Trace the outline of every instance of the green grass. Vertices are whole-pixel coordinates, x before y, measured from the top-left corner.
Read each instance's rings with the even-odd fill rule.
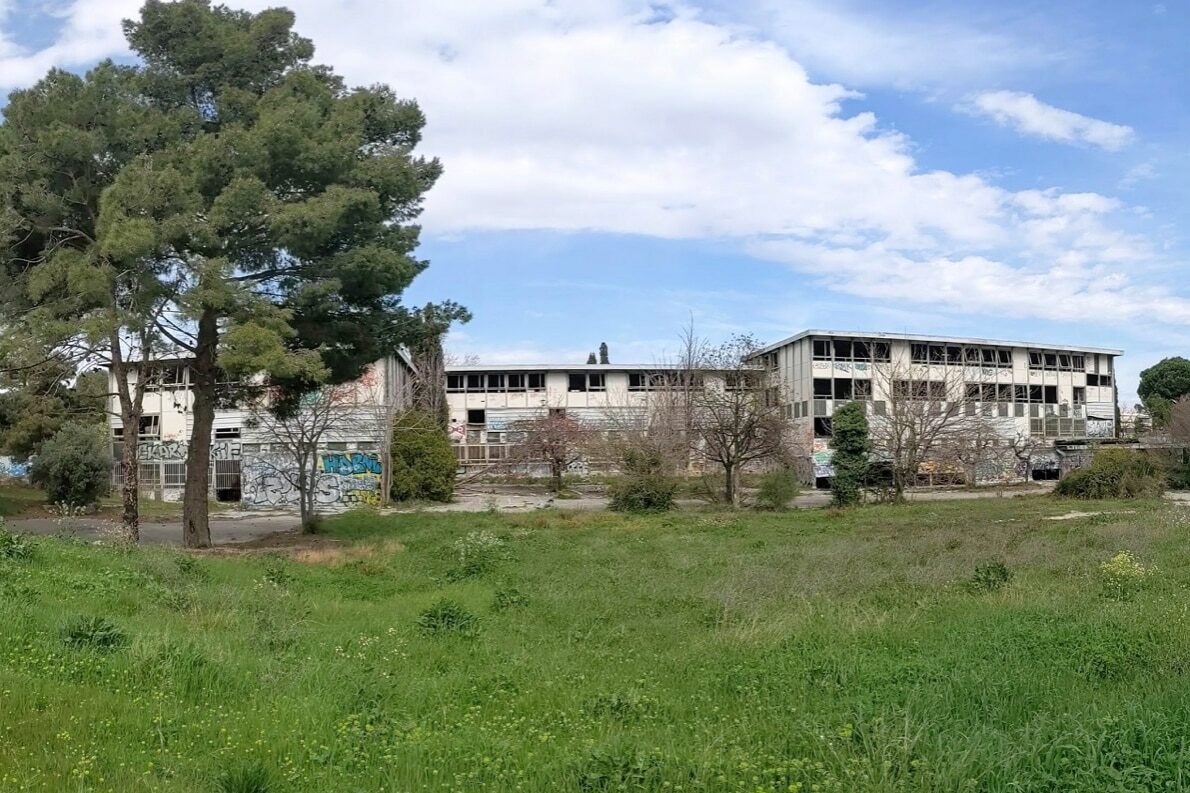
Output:
[[[13,483],[0,486],[0,517],[41,517],[49,515],[45,492],[38,488],[25,484]],[[163,520],[180,518],[182,511],[181,502],[169,502],[143,498],[139,501],[141,520]],[[122,505],[118,492],[102,498],[99,504],[99,512],[108,516],[117,517],[122,513]],[[211,501],[209,505],[212,512],[237,508],[239,504]]]
[[[305,557],[192,555],[164,550],[123,551],[39,538],[32,558],[0,561],[0,791],[577,791],[1095,791],[1190,790],[1190,514],[1163,502],[1076,503],[1034,497],[781,514],[686,513],[637,518],[597,513],[347,515],[327,522],[327,532],[346,543]],[[1154,571],[1118,590],[1106,586],[1099,565],[1125,549]],[[1044,518],[1074,510],[1106,510],[1109,514],[1059,521]]]

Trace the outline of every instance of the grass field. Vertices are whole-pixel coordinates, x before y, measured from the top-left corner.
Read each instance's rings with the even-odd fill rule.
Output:
[[[347,515],[328,522],[328,534],[343,541],[280,554],[202,555],[160,550],[128,551],[38,539],[29,557],[0,560],[0,791],[231,791],[235,793],[451,791],[1145,791],[1190,789],[1190,514],[1158,501],[1096,504],[1106,514],[1058,521],[1045,518],[1089,506],[1038,497],[770,515],[693,512],[636,519],[606,514]],[[1112,579],[1099,566],[1127,549],[1147,570],[1123,565]]]
[[[45,517],[54,515],[51,506],[47,504],[45,492],[40,489],[26,484],[10,483],[0,484],[0,517]],[[180,518],[183,507],[180,502],[171,502],[142,498],[140,502],[140,512],[142,519],[148,521]],[[104,497],[98,504],[99,513],[110,519],[118,520],[123,509],[118,492]],[[211,501],[210,508],[212,512],[238,507],[238,504],[229,504]]]

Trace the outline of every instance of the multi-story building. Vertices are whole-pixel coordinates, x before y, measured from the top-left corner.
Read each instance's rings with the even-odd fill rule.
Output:
[[[808,330],[758,350],[754,360],[769,372],[770,382],[780,389],[796,435],[812,452],[813,470],[818,483],[832,475],[829,445],[833,412],[841,404],[855,400],[865,404],[874,421],[885,415],[891,399],[961,401],[963,413],[988,419],[984,424],[1007,442],[1017,438],[1039,439],[1043,447],[1030,464],[1036,478],[1057,476],[1063,466],[1063,448],[1084,441],[1117,436],[1115,362],[1122,350],[957,337]],[[1012,472],[997,473],[993,464],[980,479],[1008,478]]]
[[[316,497],[322,507],[378,503],[387,468],[378,454],[385,447],[393,415],[408,403],[411,368],[407,357],[397,355],[374,363],[361,379],[336,391],[338,417],[328,423],[318,454],[319,472]],[[287,445],[244,405],[229,400],[217,405],[213,422],[210,461],[211,496],[222,502],[240,502],[244,507],[272,507],[296,505],[297,497]],[[180,500],[186,479],[186,458],[194,421],[191,372],[186,359],[157,360],[130,373],[130,385],[134,385],[139,371],[147,375],[142,417],[136,434],[142,495],[161,500]],[[129,434],[122,425],[115,396],[108,407],[113,441],[113,484],[118,484],[122,446]],[[114,376],[109,374],[109,391],[115,394]]]
[[[472,468],[501,462],[507,458],[511,447],[510,433],[517,422],[547,415],[550,410],[558,410],[583,423],[610,425],[630,422],[648,408],[650,393],[668,388],[673,382],[674,366],[596,364],[574,365],[546,364],[517,364],[501,366],[452,366],[447,368],[446,392],[450,415],[450,430],[462,468]]]

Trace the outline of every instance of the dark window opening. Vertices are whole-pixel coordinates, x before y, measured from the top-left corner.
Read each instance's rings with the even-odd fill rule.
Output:
[[[525,389],[525,378],[524,374],[515,373],[507,375],[507,387],[509,391],[520,391]]]
[[[816,417],[814,420],[814,437],[832,437],[832,418],[828,417]]]
[[[836,360],[850,360],[852,355],[852,343],[847,340],[834,340],[834,354]]]
[[[464,390],[464,379],[463,375],[453,374],[449,374],[447,377],[447,392],[460,392]]]
[[[1048,385],[1044,387],[1044,404],[1058,404],[1058,390],[1056,385]]]
[[[1001,349],[997,351],[998,360],[1001,366],[1012,366],[1012,354],[1010,350]]]
[[[503,390],[505,386],[505,376],[502,374],[488,374],[486,380],[486,386],[488,391],[496,391]]]
[[[834,399],[848,400],[851,399],[853,390],[852,385],[853,381],[849,379],[842,378],[834,380]]]
[[[828,378],[814,378],[813,383],[813,395],[817,398],[831,398],[833,393],[832,386],[832,381]]]
[[[588,376],[588,391],[605,391],[605,373],[590,373]]]
[[[1078,405],[1085,404],[1086,398],[1086,389],[1083,387],[1073,387],[1073,404]]]
[[[545,377],[544,373],[531,373],[527,376],[528,384],[528,388],[531,390],[543,390],[545,387]]]
[[[865,341],[857,341],[853,343],[853,356],[856,361],[867,361],[871,359],[871,348],[869,343]]]
[[[924,344],[911,344],[911,360],[915,363],[928,363],[928,345]]]
[[[856,400],[866,400],[871,399],[872,393],[872,384],[870,380],[862,379],[857,379],[853,381],[853,391],[852,398]]]
[[[469,391],[482,391],[484,383],[484,375],[480,374],[468,374],[466,377],[466,386]]]
[[[486,423],[486,411],[483,409],[467,409],[467,424],[482,425]]]
[[[888,343],[878,341],[873,343],[873,360],[880,362],[887,362],[891,360],[890,353],[890,348]]]
[[[570,373],[568,376],[568,390],[572,392],[579,392],[587,390],[587,382],[585,373]]]
[[[829,340],[821,339],[815,339],[813,342],[813,358],[819,360],[826,360],[831,358],[831,346]]]

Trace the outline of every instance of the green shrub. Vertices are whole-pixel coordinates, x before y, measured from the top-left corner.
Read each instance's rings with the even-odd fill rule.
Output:
[[[1153,567],[1147,567],[1135,558],[1130,552],[1125,550],[1118,553],[1109,560],[1098,566],[1105,596],[1118,601],[1130,600],[1145,584],[1150,575],[1156,571]]]
[[[1141,452],[1125,449],[1110,449],[1097,453],[1089,467],[1071,472],[1059,482],[1054,492],[1058,496],[1085,499],[1132,498],[1159,496],[1165,491],[1166,475],[1152,458]]]
[[[69,423],[43,444],[30,470],[31,481],[45,490],[48,502],[54,504],[64,503],[74,506],[92,505],[108,491],[112,461],[110,447],[103,431],[95,427]]]
[[[83,617],[79,616],[68,624],[62,631],[62,637],[65,644],[76,649],[88,648],[103,651],[112,651],[127,644],[127,636],[104,617]]]
[[[755,505],[758,509],[770,511],[779,511],[787,509],[800,492],[800,486],[794,471],[790,469],[777,469],[762,474],[759,481],[758,491],[755,498]]]
[[[863,486],[867,477],[871,445],[869,435],[869,426],[863,402],[850,402],[835,410],[833,418],[831,447],[833,451],[831,462],[834,472],[831,479],[832,501],[837,506],[849,506],[859,503],[863,496]]]
[[[608,485],[609,507],[613,511],[633,513],[652,513],[672,510],[678,485],[675,479],[667,474],[664,457],[658,449],[649,447],[625,449],[621,462],[622,475]]]
[[[273,776],[269,769],[258,761],[254,761],[237,766],[226,771],[218,778],[217,787],[219,793],[269,793],[273,788]]]
[[[453,447],[443,428],[423,411],[411,410],[397,416],[394,426],[391,454],[392,467],[390,496],[396,501],[422,500],[449,502],[453,495],[458,464]]]
[[[445,634],[452,633],[466,635],[471,635],[475,633],[479,619],[458,602],[447,599],[443,599],[421,613],[417,621],[417,626],[428,634]]]
[[[1002,561],[997,560],[977,565],[969,585],[970,589],[976,592],[990,592],[999,590],[1009,583],[1012,577],[1012,573]]]
[[[13,533],[6,528],[3,518],[0,518],[0,559],[21,560],[30,558],[33,554],[33,545],[27,538]]]

